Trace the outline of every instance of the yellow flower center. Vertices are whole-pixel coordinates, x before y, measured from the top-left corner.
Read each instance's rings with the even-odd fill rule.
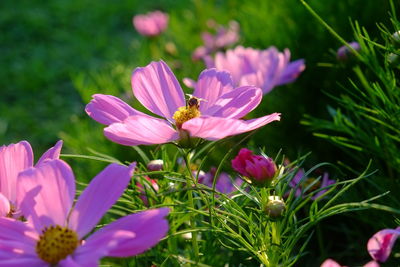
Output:
[[[70,229],[57,225],[53,226],[47,227],[43,230],[41,235],[39,236],[39,240],[36,245],[36,251],[39,257],[46,262],[51,264],[55,264],[69,255],[73,253],[78,246],[79,242],[78,236],[76,232]]]
[[[180,129],[183,123],[187,121],[196,117],[199,117],[201,114],[197,106],[195,105],[189,105],[187,106],[179,107],[177,111],[174,113],[173,118],[175,121],[175,125],[176,125],[178,129]]]

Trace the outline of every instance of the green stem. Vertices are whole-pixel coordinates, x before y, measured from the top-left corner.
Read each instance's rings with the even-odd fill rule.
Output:
[[[193,199],[193,193],[191,189],[193,185],[196,185],[196,180],[193,176],[192,172],[190,168],[190,159],[189,154],[186,150],[181,150],[181,151],[183,155],[188,173],[187,177],[186,175],[186,180],[188,191],[187,190],[189,204],[193,211],[195,207]],[[195,231],[191,232],[191,237],[192,245],[196,263],[200,262],[199,261],[199,250],[197,238],[197,234]],[[195,219],[193,214],[191,212],[190,219],[190,226],[192,229],[196,228],[196,224]]]
[[[321,24],[334,36],[344,45],[349,48],[352,53],[353,53],[358,57],[360,56],[358,52],[352,47],[331,27],[309,6],[304,0],[300,0],[300,1],[305,7]]]

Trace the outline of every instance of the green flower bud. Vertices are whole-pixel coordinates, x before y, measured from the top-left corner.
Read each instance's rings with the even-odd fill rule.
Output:
[[[286,210],[286,206],[283,200],[283,199],[278,196],[269,196],[269,199],[266,205],[265,206],[264,211],[269,217],[273,219],[277,219],[281,217],[285,211]]]

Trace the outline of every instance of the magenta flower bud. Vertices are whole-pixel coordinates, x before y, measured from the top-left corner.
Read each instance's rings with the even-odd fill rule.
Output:
[[[340,61],[345,61],[353,54],[352,50],[351,50],[346,46],[341,46],[337,51],[337,59]],[[361,48],[358,42],[351,42],[347,44],[355,50],[358,51],[360,51]]]
[[[147,165],[147,169],[150,171],[161,171],[163,168],[163,160],[159,159],[155,160],[151,160]]]
[[[242,148],[239,153],[232,161],[232,165],[233,169],[240,173],[248,182],[253,184],[257,186],[265,186],[269,185],[274,177],[277,170],[276,164],[274,162],[271,158],[267,158],[263,156],[259,155],[254,155],[251,150],[245,149],[247,148]]]
[[[264,209],[265,213],[271,218],[276,219],[282,216],[286,209],[286,207],[285,203],[282,198],[281,198],[278,196],[269,196],[269,200]]]

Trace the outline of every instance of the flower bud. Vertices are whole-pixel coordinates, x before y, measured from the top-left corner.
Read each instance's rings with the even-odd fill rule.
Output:
[[[248,182],[257,186],[268,186],[273,179],[277,170],[276,164],[274,162],[271,158],[267,158],[263,156],[259,155],[255,155],[249,150],[243,147],[239,152],[239,153],[232,161],[232,165],[233,169],[240,173],[244,178]]]
[[[271,218],[275,218],[274,219],[278,218],[282,216],[286,209],[286,206],[283,200],[283,199],[278,196],[269,196],[269,199],[264,209],[265,213]]]
[[[392,40],[395,46],[396,45],[398,48],[400,45],[400,31],[396,31],[398,32],[393,33],[392,38]]]
[[[147,169],[150,171],[161,171],[163,168],[163,160],[159,159],[155,160],[151,160],[147,165]]]
[[[346,61],[352,54],[353,56],[353,52],[349,47],[345,46],[341,46],[337,51],[337,59],[340,61]],[[359,51],[361,48],[359,44],[360,43],[355,42],[351,42],[347,44],[354,49],[354,50]]]
[[[390,66],[394,67],[398,66],[400,62],[400,58],[399,55],[398,55],[394,53],[389,53],[387,56],[387,60]]]
[[[188,131],[180,129],[178,132],[179,132],[179,136],[180,138],[176,144],[182,148],[192,148],[196,147],[200,140],[200,138],[190,136],[190,134]]]

